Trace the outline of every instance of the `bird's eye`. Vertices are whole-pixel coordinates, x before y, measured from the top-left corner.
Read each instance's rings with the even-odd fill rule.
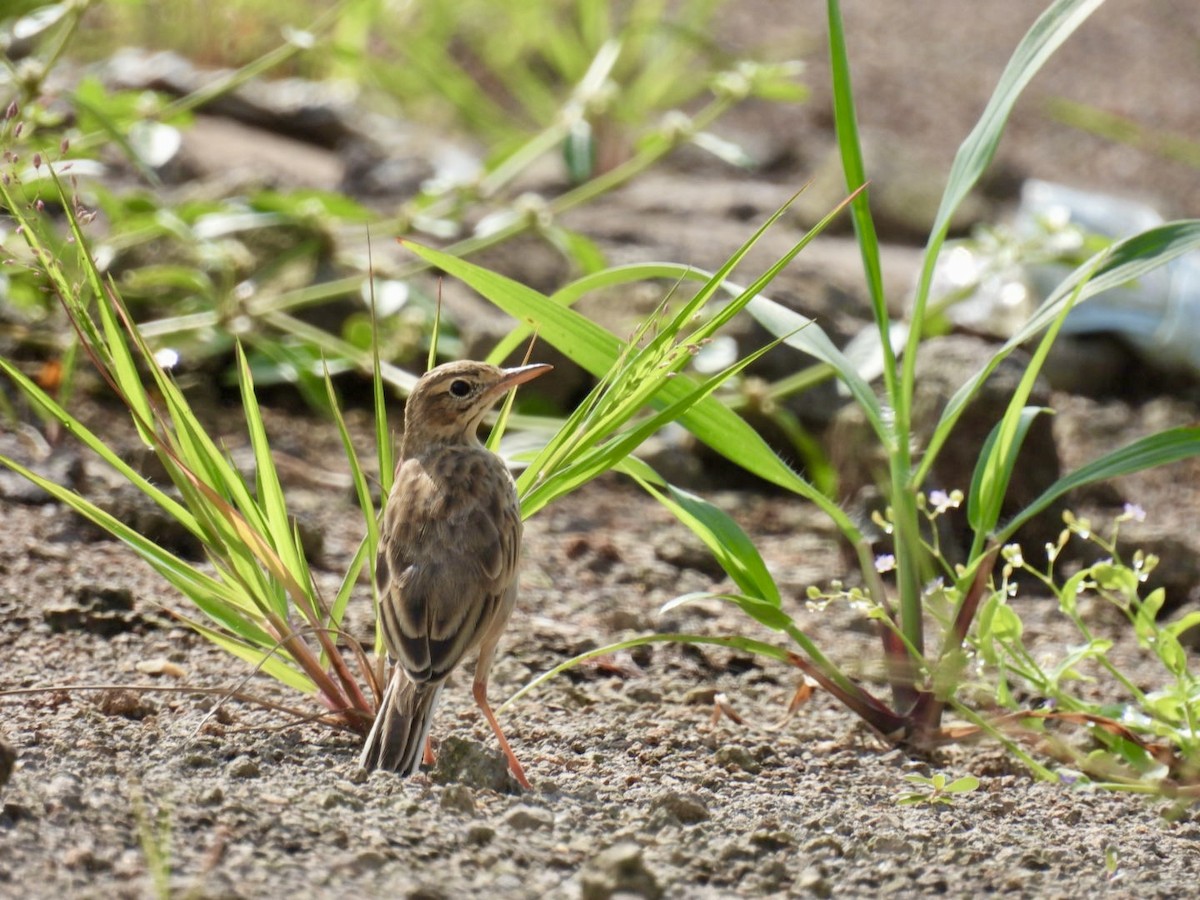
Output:
[[[456,379],[451,384],[449,389],[451,394],[456,397],[461,398],[466,397],[471,391],[471,386],[466,380],[460,379]]]

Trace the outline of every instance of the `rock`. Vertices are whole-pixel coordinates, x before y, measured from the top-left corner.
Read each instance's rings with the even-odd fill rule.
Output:
[[[684,696],[683,701],[684,705],[696,705],[700,706],[711,707],[715,701],[716,696],[718,692],[716,688],[710,686],[691,688]]]
[[[0,737],[0,788],[3,788],[9,781],[14,770],[17,758],[16,750],[2,737]]]
[[[654,689],[644,685],[636,685],[628,688],[625,693],[626,697],[630,700],[637,703],[654,704],[660,703],[662,699],[661,693]]]
[[[85,484],[85,467],[76,448],[65,446],[52,449],[49,455],[42,459],[31,458],[28,446],[21,441],[18,436],[9,434],[0,438],[0,449],[4,454],[24,464],[36,474],[56,484],[79,491]],[[56,502],[52,495],[14,471],[5,468],[0,470],[0,497],[17,503],[36,505]]]
[[[123,689],[111,689],[103,692],[97,697],[96,704],[101,712],[108,716],[121,717],[133,720],[140,720],[158,713],[157,706],[142,694],[136,691]]]
[[[522,791],[508,769],[507,761],[499,750],[487,748],[476,742],[448,736],[438,748],[436,765],[431,775],[432,780],[439,784],[460,784],[476,789],[485,789],[508,794],[517,794]]]
[[[321,795],[318,801],[319,808],[326,810],[330,810],[342,804],[342,796],[336,791],[324,791]]]
[[[187,674],[181,666],[163,657],[156,657],[142,660],[135,663],[135,669],[141,673],[156,676],[167,676],[178,679],[185,679]]]
[[[261,774],[261,770],[258,761],[248,756],[243,755],[236,758],[227,766],[226,772],[229,777],[242,779],[255,778]]]
[[[646,866],[639,846],[632,842],[621,842],[608,848],[587,862],[581,874],[581,900],[607,900],[619,894],[628,894],[645,898],[659,898],[664,893],[656,877]]]
[[[766,852],[773,852],[791,847],[797,842],[790,833],[779,829],[761,828],[751,833],[748,840],[750,845]]]
[[[70,631],[82,631],[104,637],[110,637],[140,628],[153,628],[158,626],[157,618],[144,616],[134,610],[134,598],[131,591],[124,587],[113,588],[87,584],[78,588],[71,599],[64,603],[45,607],[42,617],[53,632],[60,633]]]
[[[477,823],[468,827],[465,836],[467,844],[477,846],[482,846],[488,844],[494,839],[496,832],[492,826],[482,823]]]
[[[823,872],[818,867],[809,867],[802,872],[795,882],[795,886],[798,891],[824,898],[832,895],[832,888]]]
[[[83,785],[81,780],[73,774],[62,773],[51,778],[45,789],[45,796],[52,801],[55,806],[67,809],[78,810],[83,808]]]
[[[172,515],[133,484],[126,482],[115,483],[102,497],[97,499],[98,506],[159,546],[188,560],[200,560],[206,558],[203,546],[199,539]],[[171,485],[163,490],[177,500],[181,499],[178,491]]]
[[[371,872],[382,868],[388,861],[388,857],[378,849],[366,849],[356,854],[348,867],[355,873]]]
[[[516,831],[529,831],[552,828],[554,821],[553,814],[548,810],[538,807],[520,805],[511,809],[504,817],[504,824]]]
[[[670,791],[659,796],[654,802],[654,806],[667,812],[682,824],[694,824],[710,819],[711,815],[705,803],[695,794]]]
[[[749,774],[756,774],[761,771],[761,765],[744,747],[733,745],[724,745],[718,749],[714,755],[715,762],[725,768],[737,768]]]
[[[476,811],[474,795],[471,789],[465,785],[459,784],[453,784],[446,787],[440,798],[440,805],[442,809],[470,815]]]

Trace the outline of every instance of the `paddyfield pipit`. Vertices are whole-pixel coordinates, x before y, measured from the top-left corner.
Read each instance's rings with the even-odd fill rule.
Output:
[[[437,698],[448,675],[472,651],[479,648],[472,695],[497,737],[514,776],[524,789],[530,786],[487,701],[487,680],[499,639],[514,606],[523,527],[514,482],[504,462],[482,445],[476,432],[484,416],[507,391],[552,369],[543,363],[506,369],[464,360],[438,366],[420,378],[407,400],[400,458],[382,526],[376,569],[382,632],[393,671],[360,759],[362,767],[414,774],[424,756]]]

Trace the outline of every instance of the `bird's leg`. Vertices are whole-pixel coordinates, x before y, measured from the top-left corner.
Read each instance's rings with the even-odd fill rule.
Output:
[[[436,758],[433,750],[431,738],[430,737],[426,737],[424,749],[423,760],[424,765],[429,766],[434,766],[436,762]]]
[[[496,736],[507,759],[510,770],[522,788],[532,790],[531,785],[527,779],[522,767],[512,750],[487,700],[487,681],[476,680],[473,685],[473,695],[475,700]]]

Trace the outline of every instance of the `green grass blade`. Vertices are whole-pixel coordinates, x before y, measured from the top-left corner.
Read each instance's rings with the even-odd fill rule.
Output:
[[[229,653],[252,664],[257,670],[275,679],[281,683],[304,693],[317,693],[318,686],[302,671],[287,662],[282,650],[272,651],[271,647],[264,648],[256,644],[243,641],[227,633],[207,627],[203,623],[185,618],[186,624],[201,635]]]
[[[616,426],[610,428],[601,422],[574,447],[572,455],[578,458],[542,480],[541,473],[549,464],[542,462],[549,454],[539,454],[530,467],[530,477],[538,479],[528,491],[521,494],[523,515],[527,517],[546,505],[613,467],[634,452],[642,443],[668,423],[676,420],[699,401],[711,395],[717,388],[777,345],[777,341],[763,347],[708,379],[684,397],[662,408],[629,430],[610,438],[616,431]],[[636,395],[631,400],[618,402],[617,406],[624,406],[626,415],[617,425],[622,425],[644,405]],[[573,423],[569,422],[560,429],[559,435],[567,437],[573,434]],[[597,439],[603,442],[600,446],[588,449]]]
[[[835,130],[847,188],[850,192],[858,192],[868,183],[861,149],[848,55],[839,1],[828,0],[827,7]],[[870,210],[868,192],[864,190],[856,196],[851,205],[851,213],[863,262],[868,291],[877,328],[883,337],[882,344],[886,358],[885,371],[889,394],[894,396],[895,360],[888,335],[889,320],[884,293],[878,240]]]
[[[812,320],[766,297],[758,296],[748,303],[747,310],[767,331],[776,336],[789,335],[783,343],[810,355],[830,366],[846,386],[863,411],[876,434],[887,447],[894,440],[877,397],[870,385],[860,374],[857,366],[840,351],[824,331]]]
[[[537,322],[540,335],[597,378],[602,378],[621,354],[624,345],[615,335],[570,309],[555,304],[537,291],[451,255],[418,245],[405,243],[414,253],[467,284],[518,320]],[[826,512],[853,544],[861,540],[861,533],[844,511],[788,467],[738,415],[711,397],[699,402],[679,419],[680,423],[712,448],[765,480],[812,500]],[[656,399],[658,403],[670,403],[680,399],[697,387],[693,379],[681,375],[665,382]]]
[[[982,115],[956,154],[930,236],[917,289],[913,315],[914,327],[907,350],[914,350],[918,340],[935,264],[955,213],[992,161],[1011,112],[1023,90],[1061,44],[1102,4],[1104,0],[1055,0],[1030,28],[1012,55]],[[907,368],[912,365],[910,353],[906,360],[906,379],[912,379]]]
[[[390,492],[395,466],[393,449],[388,422],[384,382],[379,343],[379,333],[373,288],[371,294],[371,325],[372,329],[371,368],[376,447],[381,494],[386,497]]]
[[[375,553],[364,538],[359,545],[343,577],[330,609],[330,622],[336,627],[341,627],[346,608],[363,567],[370,561],[372,566]],[[374,575],[372,571],[372,588],[374,591]],[[377,597],[376,599],[376,614],[377,612]]]
[[[1088,484],[1099,482],[1200,455],[1200,427],[1181,427],[1149,436],[1091,462],[1058,480],[1032,503],[1018,514],[999,531],[996,540],[1003,542],[1027,521],[1069,491]]]
[[[777,586],[753,542],[736,522],[720,508],[693,494],[670,485],[662,492],[648,482],[638,479],[639,484],[703,541],[728,575],[741,590],[752,597],[778,608],[782,602]]]
[[[112,304],[106,301],[107,293],[101,293],[96,304],[103,336],[109,373],[116,383],[123,400],[134,415],[134,422],[144,442],[153,448],[157,442],[151,428],[157,418],[121,325]],[[86,317],[86,313],[79,309],[73,318]],[[157,369],[157,365],[151,357],[150,364]]]
[[[901,390],[906,404],[911,402],[918,346],[935,266],[954,214],[992,161],[1010,114],[1022,91],[1054,52],[1104,0],[1056,0],[1035,22],[1015,50],[979,120],[957,152],[926,249],[916,291],[912,316],[913,325],[905,349]],[[912,483],[921,484],[936,454],[936,446],[932,442]],[[955,419],[961,408],[951,413],[949,404],[942,417],[943,422]],[[938,443],[948,435],[948,430],[941,430],[939,425]],[[968,392],[972,397],[977,384]]]
[[[326,367],[325,380],[329,406],[333,413],[351,473],[357,500],[365,522],[366,535],[355,555],[338,591],[330,611],[330,618],[334,625],[340,625],[346,605],[363,564],[368,562],[373,583],[376,550],[379,543],[379,526],[370,491],[370,487],[352,440],[333,386],[331,375]]]
[[[772,630],[784,632],[792,622],[791,618],[782,610],[779,604],[770,602],[760,597],[740,594],[701,591],[683,595],[674,598],[663,605],[662,611],[666,612],[696,601],[715,599],[736,605],[751,618]]]
[[[350,470],[357,500],[364,517],[367,530],[367,539],[372,548],[378,544],[379,532],[368,481],[364,472],[335,392],[330,374],[326,367],[325,380],[329,402]]]
[[[288,515],[284,494],[273,459],[244,348],[238,343],[236,347],[236,361],[242,406],[255,462],[257,502],[252,505],[262,510],[265,527],[264,535],[279,555],[284,565],[295,575],[299,575],[302,568],[302,553],[294,539],[293,527]]]
[[[976,543],[990,532],[998,521],[1003,501],[1020,448],[1029,428],[1039,413],[1053,413],[1051,409],[1039,407],[1018,407],[1015,416],[1010,406],[1010,411],[992,430],[981,450],[973,476],[967,503],[967,518],[976,535]],[[979,554],[977,550],[967,557],[972,558]]]
[[[1023,90],[1063,42],[1102,4],[1104,0],[1055,0],[1033,24],[1012,55],[981,117],[956,154],[932,232],[930,249],[940,244],[949,228],[951,218],[992,161],[1011,112]]]
[[[1068,303],[1080,304],[1104,291],[1135,280],[1185,253],[1200,249],[1200,220],[1183,220],[1165,224],[1121,241],[1100,252],[1080,266],[1047,298],[1023,326],[988,358],[984,365],[956,391],[947,403],[933,431],[914,480],[917,485],[923,482],[962,413],[997,366],[1014,351],[1056,320]]]
[[[988,535],[997,523],[1023,440],[1040,409],[1025,407],[1048,355],[1066,318],[1087,282],[1081,281],[1041,339],[1010,400],[1006,412],[988,439],[987,445],[979,457],[973,478],[968,503],[968,520],[975,532],[969,559],[975,559],[982,551]]]

